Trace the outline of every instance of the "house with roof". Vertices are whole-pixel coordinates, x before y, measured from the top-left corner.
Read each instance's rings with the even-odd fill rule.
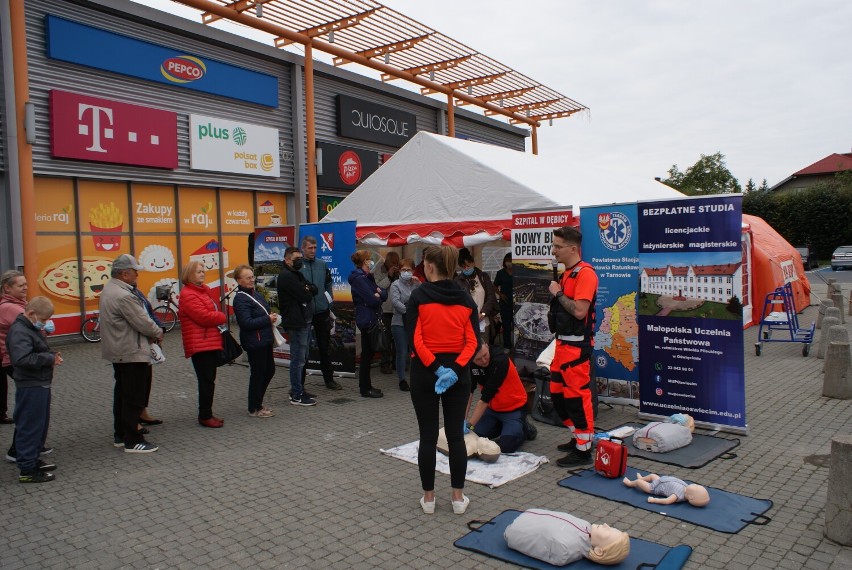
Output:
[[[742,298],[742,291],[735,290],[735,284],[741,283],[742,273],[742,263],[732,263],[730,264],[708,265],[669,266],[657,268],[644,267],[640,276],[640,292],[674,297],[699,299],[722,303],[726,303],[734,296]]]
[[[784,192],[791,192],[801,191],[821,182],[831,182],[837,173],[852,169],[852,153],[834,153],[794,173],[770,188],[771,191]]]

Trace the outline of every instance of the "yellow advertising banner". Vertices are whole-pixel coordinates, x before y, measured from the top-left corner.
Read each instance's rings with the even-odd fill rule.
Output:
[[[154,306],[160,304],[155,295],[155,289],[157,285],[169,284],[174,285],[178,282],[177,245],[177,237],[173,235],[136,236],[134,240],[138,263],[143,266],[143,270],[139,272],[137,288],[145,294]]]
[[[37,232],[77,232],[76,215],[74,205],[73,184],[72,180],[44,178],[37,178],[35,188],[35,219]]]
[[[109,258],[114,258],[123,246],[125,252],[128,248],[129,228],[127,206],[127,185],[123,183],[90,181],[81,180],[78,184],[78,197],[82,232],[91,232],[91,237],[83,239],[84,248],[89,241],[93,244],[97,252],[106,254]]]
[[[222,233],[239,233],[247,235],[254,231],[253,198],[252,192],[245,191],[221,190],[219,194],[221,214],[221,229]]]
[[[288,224],[286,208],[287,204],[285,195],[278,193],[267,193],[257,192],[256,197],[257,210],[256,225],[260,227]]]
[[[217,232],[216,194],[214,189],[181,187],[178,192],[179,199],[181,232]]]
[[[134,232],[159,232],[172,234],[176,232],[176,221],[174,190],[171,186],[132,184],[132,211]]]

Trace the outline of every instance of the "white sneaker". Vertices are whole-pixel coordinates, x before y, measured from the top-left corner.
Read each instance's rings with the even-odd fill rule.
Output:
[[[463,495],[463,501],[452,501],[453,510],[455,514],[464,514],[468,506],[470,501],[468,497]]]
[[[433,514],[435,510],[435,500],[430,502],[426,502],[423,497],[420,498],[420,504],[425,514]]]

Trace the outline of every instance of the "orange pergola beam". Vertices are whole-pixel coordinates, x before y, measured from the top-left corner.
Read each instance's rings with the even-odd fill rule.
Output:
[[[309,28],[298,31],[297,33],[312,38],[351,27],[356,25],[376,12],[379,8],[374,8],[361,13],[328,22]],[[281,47],[295,42],[296,41],[285,37],[280,37],[275,40],[276,47]]]
[[[239,12],[245,11],[270,0],[237,0],[226,6],[226,8]],[[202,22],[205,24],[209,24],[222,18],[223,17],[209,12],[205,12],[202,16]]]
[[[467,61],[472,58],[474,54],[443,61],[411,67],[399,71],[402,73],[406,73],[414,75],[418,75],[438,71],[440,71],[453,68]],[[389,74],[382,74],[382,81],[386,81],[397,78],[399,75]]]
[[[514,112],[527,111],[546,107],[553,104],[558,103],[561,99],[551,99],[553,100],[531,102],[512,106],[502,107],[503,109]],[[486,110],[486,115],[493,114],[495,113],[490,113]]]
[[[476,96],[476,98],[483,102],[488,102],[509,99],[519,97],[527,93],[534,91],[537,87],[530,87],[482,95]]]
[[[409,49],[415,46],[422,41],[430,37],[433,34],[427,34],[415,37],[400,41],[355,52],[353,53],[367,58],[378,57],[386,54],[395,53]],[[334,65],[337,66],[351,62],[341,57],[334,57]]]
[[[448,89],[453,90],[489,84],[509,74],[506,72],[500,72],[500,73],[457,81],[444,84],[442,85]],[[430,88],[421,88],[421,95],[428,95],[439,92]]]
[[[562,118],[568,117],[584,109],[574,109],[576,110],[552,112],[540,115],[534,115],[529,117],[528,119],[537,121],[538,122],[551,119]],[[525,121],[518,121],[514,119],[510,119],[511,124],[515,124],[519,122],[527,122]]]
[[[335,56],[341,57],[364,66],[408,81],[436,92],[451,95],[457,99],[483,107],[494,111],[518,122],[530,125],[537,125],[536,121],[518,114],[506,111],[497,106],[490,103],[484,103],[469,95],[456,91],[441,84],[419,76],[399,70],[393,67],[363,56],[359,56],[354,53],[316,38],[310,38],[287,29],[279,25],[241,13],[235,12],[227,7],[216,4],[208,0],[174,0],[175,2],[192,7],[200,11],[215,13],[225,18],[271,34],[277,37],[285,37],[303,45],[311,44],[315,48]]]

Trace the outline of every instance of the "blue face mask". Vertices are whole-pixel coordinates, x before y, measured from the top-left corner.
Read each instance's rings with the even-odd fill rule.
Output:
[[[413,273],[410,271],[402,271],[400,275],[401,279],[405,281],[409,281],[413,276]]]
[[[375,262],[372,260],[371,259],[368,263],[368,267],[371,272],[373,270],[375,266]]]
[[[475,271],[475,267],[471,267],[471,268],[464,269],[462,270],[462,274],[466,276],[470,276],[474,275]]]
[[[55,325],[54,321],[51,319],[44,323],[44,331],[49,334],[51,334],[55,332]]]

